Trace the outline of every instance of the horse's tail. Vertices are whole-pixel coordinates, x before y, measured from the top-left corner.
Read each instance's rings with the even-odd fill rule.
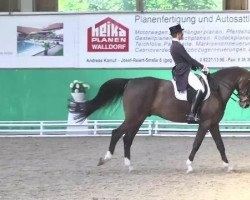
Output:
[[[91,100],[83,102],[76,102],[73,100],[71,100],[68,106],[70,111],[70,112],[75,114],[75,119],[82,121],[84,120],[95,111],[100,108],[119,99],[123,94],[124,91],[127,84],[130,79],[111,79],[103,84],[100,88],[96,96]]]

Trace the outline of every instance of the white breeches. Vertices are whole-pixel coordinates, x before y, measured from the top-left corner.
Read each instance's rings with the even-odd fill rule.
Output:
[[[205,92],[205,90],[202,84],[196,75],[191,71],[190,72],[188,78],[188,82],[191,87],[197,91],[198,90],[202,90],[200,91]]]

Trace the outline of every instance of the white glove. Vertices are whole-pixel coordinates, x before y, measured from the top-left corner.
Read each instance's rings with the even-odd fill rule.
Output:
[[[205,65],[202,70],[202,72],[209,73],[209,70]]]

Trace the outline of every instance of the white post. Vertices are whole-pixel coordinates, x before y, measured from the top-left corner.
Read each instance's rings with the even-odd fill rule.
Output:
[[[97,121],[95,119],[94,124],[94,135],[98,134],[97,133]]]
[[[152,120],[149,120],[149,135],[152,136],[153,135],[152,132]]]
[[[78,122],[77,119],[75,119],[76,114],[70,113],[69,111],[68,116],[68,125],[67,130],[72,132],[70,133],[73,134],[87,134],[90,132],[85,130],[88,129],[88,122],[86,118],[83,122]],[[74,101],[79,102],[84,102],[85,96],[85,94],[83,93],[71,93],[72,97],[73,97]]]
[[[155,132],[153,133],[157,134],[158,132],[158,121],[159,120],[155,121],[155,127],[154,125],[155,129]]]
[[[40,135],[43,135],[43,121],[41,121],[40,124]]]
[[[19,1],[21,2],[21,12],[32,12],[33,10],[33,0],[23,0]]]

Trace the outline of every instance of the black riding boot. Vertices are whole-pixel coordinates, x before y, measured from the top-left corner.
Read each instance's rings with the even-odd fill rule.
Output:
[[[187,117],[187,122],[190,124],[194,124],[198,123],[199,119],[197,116],[197,111],[200,109],[198,109],[201,104],[203,97],[203,92],[200,90],[198,90],[192,102],[190,114]]]

